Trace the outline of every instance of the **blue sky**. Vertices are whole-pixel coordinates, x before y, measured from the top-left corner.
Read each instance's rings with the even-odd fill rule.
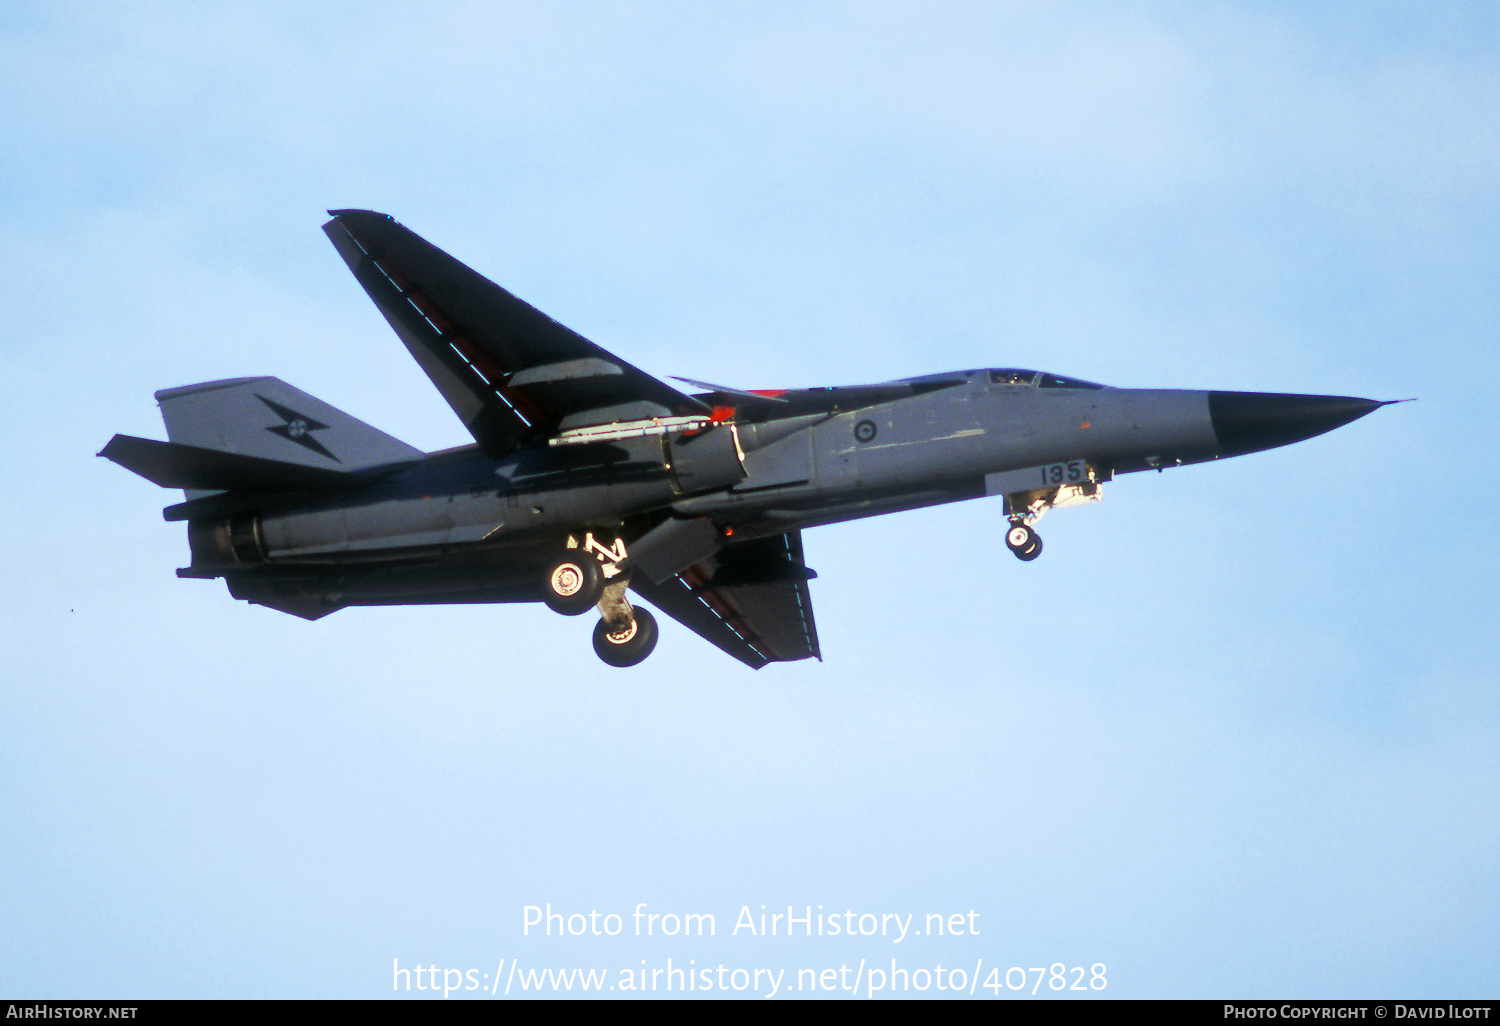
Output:
[[[0,370],[7,385],[0,519],[8,542],[0,621],[0,992],[16,996],[383,996],[400,964],[624,967],[673,959],[797,969],[893,957],[887,943],[812,938],[772,948],[726,932],[743,904],[912,913],[980,911],[982,934],[894,948],[914,964],[1107,965],[1112,996],[1475,996],[1495,993],[1500,822],[1495,485],[1487,466],[1496,433],[1500,20],[1490,5],[647,4],[385,5],[7,3],[0,21]],[[1044,558],[1022,565],[999,546],[999,504],[979,501],[812,531],[805,539],[825,660],[749,671],[670,623],[646,665],[619,673],[594,659],[584,623],[531,607],[348,610],[313,625],[229,599],[221,583],[176,580],[186,538],[158,513],[173,497],[93,456],[114,431],[164,438],[152,391],[222,377],[271,373],[424,449],[468,439],[317,229],[329,206],[381,209],[575,329],[646,370],[759,388],[861,382],[977,365],[1035,366],[1118,385],[1419,397],[1313,441],[1228,462],[1115,481],[1100,506],[1049,515]],[[721,934],[710,940],[522,937],[523,906],[713,911]]]

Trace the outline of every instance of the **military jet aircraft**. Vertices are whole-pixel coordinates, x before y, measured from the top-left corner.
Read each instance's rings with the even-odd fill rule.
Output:
[[[1062,375],[1015,368],[954,371],[876,384],[781,390],[743,390],[680,378],[689,391],[662,382],[551,319],[381,213],[337,209],[323,228],[360,283],[474,438],[474,444],[424,453],[272,377],[223,380],[157,391],[170,442],[116,435],[99,454],[163,487],[185,489],[185,501],[165,508],[166,520],[187,522],[191,561],[179,577],[225,579],[232,596],[312,620],[347,606],[540,601],[568,616],[599,609],[594,649],[611,666],[637,665],[656,646],[657,624],[633,593],[750,667],[820,656],[800,533],[808,527],[982,496],[1003,496],[1007,547],[1026,562],[1043,550],[1033,524],[1050,509],[1097,501],[1113,476],[1241,455],[1306,439],[1359,418],[1385,403],[1353,397],[1108,387]]]

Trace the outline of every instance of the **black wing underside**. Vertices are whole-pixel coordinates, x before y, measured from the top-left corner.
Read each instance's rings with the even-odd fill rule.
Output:
[[[716,556],[656,585],[639,574],[630,585],[644,599],[727,653],[757,670],[769,662],[821,657],[808,584],[815,573],[805,566],[800,531],[724,546]]]
[[[359,210],[337,210],[323,228],[368,294],[487,455],[498,458],[526,443],[570,427],[654,417],[706,414],[709,407],[634,367],[543,314],[383,214]]]

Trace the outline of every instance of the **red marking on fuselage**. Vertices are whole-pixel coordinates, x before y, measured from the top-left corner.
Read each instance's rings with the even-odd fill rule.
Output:
[[[787,393],[790,389],[749,389],[749,393],[769,398],[777,398]]]

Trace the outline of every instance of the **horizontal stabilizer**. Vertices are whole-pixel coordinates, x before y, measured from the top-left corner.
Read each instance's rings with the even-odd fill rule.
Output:
[[[366,476],[174,443],[117,434],[98,454],[162,487],[201,490],[262,493],[310,490],[338,490],[369,481]]]

